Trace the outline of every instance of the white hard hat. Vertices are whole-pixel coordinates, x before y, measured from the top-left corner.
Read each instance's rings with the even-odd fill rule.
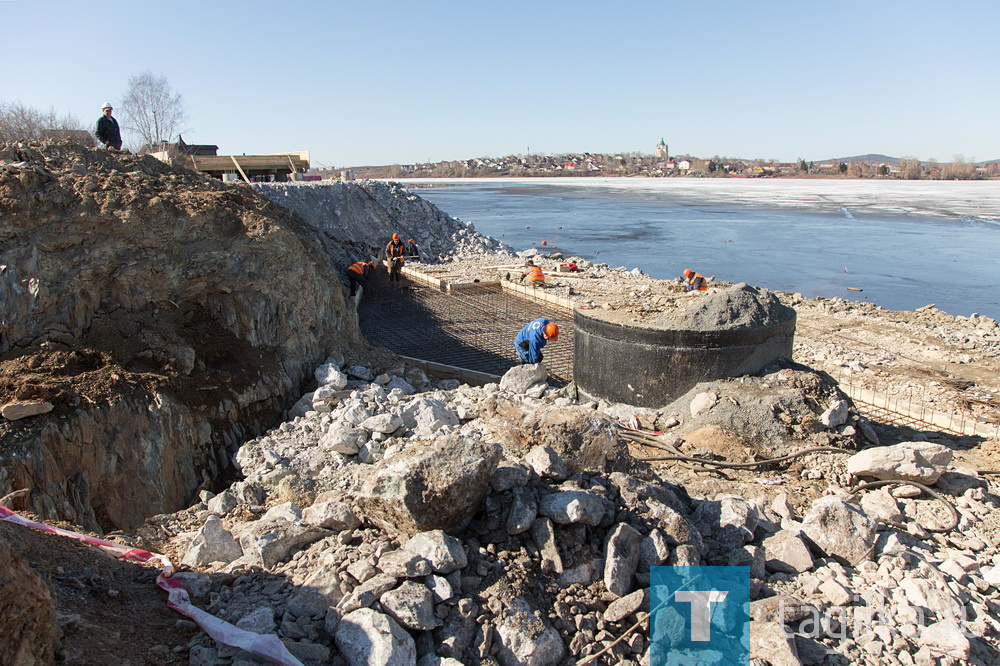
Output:
[[[103,106],[102,105],[102,110],[107,109],[113,109],[113,105],[109,102],[105,102]]]

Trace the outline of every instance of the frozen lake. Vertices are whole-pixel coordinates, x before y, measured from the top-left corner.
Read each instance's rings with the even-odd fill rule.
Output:
[[[554,178],[546,179],[404,180],[414,191],[454,217],[474,224],[477,230],[519,249],[557,250],[614,266],[638,267],[656,278],[674,278],[688,267],[720,279],[817,296],[867,300],[891,309],[910,310],[931,303],[954,315],[977,313],[1000,319],[1000,182],[731,179],[666,179]],[[418,187],[430,183],[447,187]]]

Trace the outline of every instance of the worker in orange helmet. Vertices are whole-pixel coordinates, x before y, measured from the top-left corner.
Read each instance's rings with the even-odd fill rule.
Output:
[[[534,287],[544,286],[545,277],[541,268],[535,265],[533,261],[530,259],[526,262],[524,271],[520,279],[522,282],[526,277],[531,285]]]
[[[349,295],[353,297],[359,286],[364,290],[368,288],[368,277],[375,269],[375,263],[371,261],[358,261],[351,265],[345,270],[350,283],[350,288]]]
[[[708,280],[699,273],[692,271],[692,269],[685,269],[682,274],[687,281],[687,289],[690,291],[707,291],[708,287]]]
[[[543,358],[542,349],[549,340],[558,340],[559,330],[558,325],[544,318],[539,318],[530,322],[521,329],[515,339],[515,350],[521,363],[533,364],[542,362]]]
[[[407,240],[407,255],[412,259],[416,261],[420,261],[419,247],[412,238]]]
[[[389,281],[401,282],[401,269],[404,263],[405,248],[398,233],[393,233],[390,241],[386,247],[385,254],[388,262],[389,274]]]

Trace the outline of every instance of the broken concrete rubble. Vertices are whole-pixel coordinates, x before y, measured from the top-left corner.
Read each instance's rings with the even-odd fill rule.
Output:
[[[844,552],[867,545],[871,552],[857,566],[818,549],[802,551],[800,514],[809,519],[813,503],[826,492],[840,498],[853,482],[843,454],[817,454],[756,469],[715,472],[636,460],[660,453],[624,440],[613,421],[633,418],[643,429],[671,431],[671,444],[691,456],[746,463],[823,444],[852,450],[863,440],[901,441],[895,430],[866,422],[825,377],[801,367],[774,368],[757,376],[704,384],[661,410],[597,402],[579,404],[572,391],[554,391],[540,381],[514,392],[503,386],[471,387],[433,380],[397,360],[369,366],[333,357],[279,428],[244,443],[236,456],[243,479],[214,497],[204,491],[190,510],[154,517],[137,533],[145,546],[193,556],[190,565],[205,573],[179,572],[206,608],[241,626],[274,631],[306,664],[387,661],[403,663],[563,663],[608,651],[596,662],[632,665],[649,659],[649,625],[625,634],[648,609],[649,568],[661,565],[749,565],[758,609],[786,604],[766,618],[765,639],[793,632],[793,642],[753,648],[760,659],[784,659],[794,647],[802,664],[827,658],[854,663],[903,663],[914,652],[918,663],[990,663],[997,646],[997,488],[970,459],[948,465],[935,486],[955,503],[963,521],[958,531],[929,535],[940,507],[907,490],[865,492],[858,510],[878,525],[872,539],[830,549]],[[435,493],[405,488],[418,510],[358,501],[358,492],[378,473],[383,484],[403,486],[411,466],[392,464],[419,458],[440,439],[446,449],[427,463],[447,473],[432,474]],[[272,539],[226,565],[201,554],[191,535],[251,534],[266,528]],[[496,466],[465,486],[453,454],[469,442],[498,450]],[[862,606],[878,592],[899,610],[870,630],[826,619]],[[191,663],[229,665],[249,662],[200,635],[188,651]],[[955,606],[984,622],[961,643],[946,613]],[[586,500],[562,507],[563,523],[540,512],[543,501],[567,493]],[[834,304],[835,316],[870,316],[868,305]],[[859,374],[880,366],[853,360],[854,349],[834,353]],[[846,421],[837,425],[821,413],[839,401],[847,404]],[[711,409],[691,411],[692,399],[701,392],[717,396]],[[428,529],[435,514],[454,516],[458,527]],[[190,373],[189,354],[177,349],[170,362]],[[957,336],[961,330],[929,313],[927,319]],[[72,485],[71,497],[85,497],[86,485]],[[928,618],[926,633],[918,631],[918,610]],[[529,640],[548,649],[517,651]],[[984,336],[976,354],[998,343]],[[380,202],[389,187],[371,187]],[[636,564],[630,543],[640,535]],[[635,590],[617,599],[612,590]],[[849,513],[844,532],[856,525]]]
[[[249,482],[274,474],[279,466],[307,478],[317,489],[311,509],[338,500],[349,506],[360,523],[291,553],[270,570],[292,572],[293,579],[321,581],[304,575],[320,563],[344,574],[328,579],[326,597],[318,594],[285,607],[285,630],[297,640],[337,646],[320,623],[301,614],[308,605],[311,617],[329,618],[322,603],[342,614],[367,609],[411,634],[417,656],[483,664],[487,657],[508,662],[556,664],[568,654],[579,660],[607,646],[644,611],[634,602],[647,594],[650,567],[663,565],[749,565],[760,586],[756,605],[772,604],[769,614],[756,613],[772,633],[781,622],[854,605],[856,596],[873,593],[884,578],[875,563],[909,557],[913,546],[892,546],[876,540],[876,517],[836,494],[799,506],[805,517],[799,522],[789,494],[753,499],[723,492],[695,499],[679,487],[651,479],[633,460],[631,472],[573,468],[561,457],[579,452],[568,423],[587,424],[569,406],[561,419],[546,418],[533,447],[514,435],[501,414],[521,424],[538,400],[494,387],[437,390],[433,399],[448,407],[474,397],[482,406],[510,401],[510,407],[479,409],[472,420],[442,427],[445,437],[430,442],[415,434],[412,421],[384,442],[390,446],[372,462],[362,463],[358,455],[335,454],[332,467],[319,469],[297,461],[310,455],[310,440],[298,437],[312,421],[331,424],[348,415],[344,408],[297,417],[300,425],[247,444],[238,456]],[[462,476],[446,472],[436,483],[439,490],[423,499],[423,514],[451,514],[456,503],[465,507],[457,529],[399,529],[399,502],[374,503],[358,492],[378,478],[380,488],[406,488],[410,460],[430,455],[434,468],[468,468],[461,438],[473,435],[494,441],[497,458],[475,484],[463,485]],[[759,657],[789,660],[837,646],[835,627],[821,624],[819,635],[787,624],[788,637],[776,644],[753,624],[748,643]],[[369,418],[383,412],[400,413],[409,401],[425,399],[357,388],[358,397],[365,396]],[[544,607],[528,606],[531,619],[518,609],[525,598],[525,580],[550,580],[557,593],[548,618]],[[906,601],[940,609],[949,600],[923,584],[911,582],[899,587]],[[619,643],[618,659],[648,659],[649,635],[641,631],[634,640]],[[519,652],[508,637],[536,637],[546,649]],[[828,478],[835,482],[847,479],[846,457],[836,457]],[[843,653],[876,664],[874,652],[857,644]],[[971,581],[959,557],[942,568]],[[892,498],[904,512],[921,505],[921,500]],[[451,478],[464,489],[451,495],[443,491]],[[312,442],[322,439],[322,428],[310,428]],[[577,611],[560,614],[560,598]],[[379,640],[391,641],[391,628]]]
[[[913,481],[932,486],[946,470],[953,457],[953,451],[944,445],[928,442],[902,442],[894,445],[867,449],[852,456],[848,461],[848,472],[860,477],[868,477],[883,480]]]

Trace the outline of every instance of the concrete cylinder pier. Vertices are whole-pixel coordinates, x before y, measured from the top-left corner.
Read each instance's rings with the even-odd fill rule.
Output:
[[[575,334],[574,379],[580,391],[592,397],[643,407],[658,408],[675,400],[700,382],[755,373],[776,359],[783,357],[791,358],[796,316],[792,308],[779,305],[771,308],[771,316],[762,325],[714,329],[673,327],[666,329],[650,326],[625,324],[576,311],[574,317]]]

